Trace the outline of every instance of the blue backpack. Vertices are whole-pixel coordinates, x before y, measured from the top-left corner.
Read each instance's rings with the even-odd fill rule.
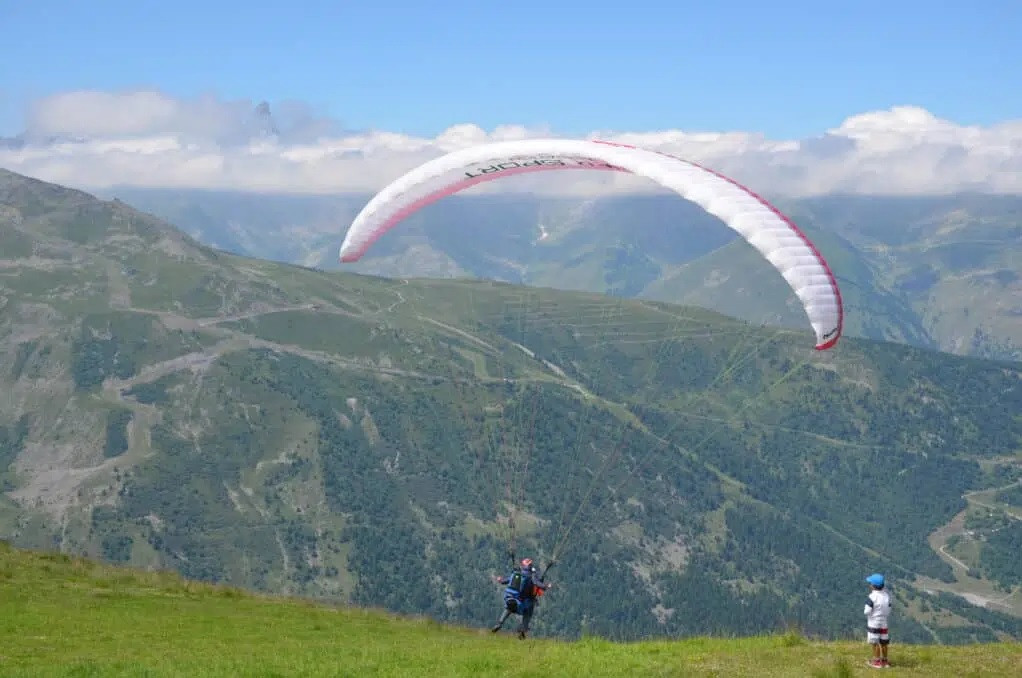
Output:
[[[516,567],[512,571],[505,592],[505,597],[513,597],[519,600],[524,600],[532,596],[534,586],[531,575],[522,571],[520,568]]]

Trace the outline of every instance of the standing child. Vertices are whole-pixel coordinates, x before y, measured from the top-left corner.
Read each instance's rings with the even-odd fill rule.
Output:
[[[866,578],[866,582],[870,585],[870,591],[863,611],[867,618],[867,641],[872,645],[873,657],[869,664],[874,668],[884,668],[889,667],[888,658],[889,635],[888,622],[891,609],[891,599],[889,594],[885,589],[885,580],[882,574],[875,573]]]

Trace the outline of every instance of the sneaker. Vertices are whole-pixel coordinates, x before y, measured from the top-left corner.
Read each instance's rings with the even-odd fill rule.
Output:
[[[492,626],[491,632],[495,633],[499,631],[501,629],[501,625],[498,624],[493,627]]]
[[[882,659],[872,659],[867,663],[873,668],[884,668],[885,666]]]

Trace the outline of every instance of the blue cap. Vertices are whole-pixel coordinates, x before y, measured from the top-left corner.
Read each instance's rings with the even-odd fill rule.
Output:
[[[874,586],[879,587],[883,587],[885,582],[883,574],[875,573],[867,577],[865,581]]]

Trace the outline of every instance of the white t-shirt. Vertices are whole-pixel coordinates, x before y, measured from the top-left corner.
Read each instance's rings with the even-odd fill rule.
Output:
[[[871,628],[887,628],[889,615],[891,610],[891,599],[889,593],[884,590],[872,590],[869,595],[864,609],[864,613],[867,617],[867,625]]]

